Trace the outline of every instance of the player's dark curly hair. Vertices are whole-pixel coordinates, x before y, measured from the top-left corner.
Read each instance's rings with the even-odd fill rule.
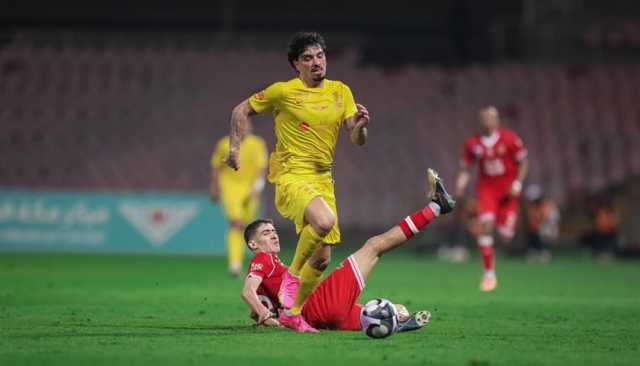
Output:
[[[326,43],[323,37],[319,33],[315,32],[297,32],[291,39],[289,43],[288,50],[288,60],[291,66],[295,69],[294,63],[305,50],[308,46],[319,45],[326,53]]]
[[[244,231],[244,236],[245,242],[248,246],[248,244],[251,239],[255,234],[260,226],[260,225],[265,224],[269,224],[273,225],[273,221],[270,219],[259,219],[252,222],[248,225],[247,226]]]

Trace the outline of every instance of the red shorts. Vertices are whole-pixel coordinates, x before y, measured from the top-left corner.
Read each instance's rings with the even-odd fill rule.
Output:
[[[500,192],[485,186],[479,186],[477,191],[478,195],[478,203],[479,217],[480,221],[495,221],[498,232],[505,237],[510,238],[514,237],[518,213],[519,199],[511,196],[505,192]]]
[[[358,298],[364,287],[364,281],[362,276],[353,257],[354,256],[350,256],[322,282],[309,298],[303,308],[303,315],[309,324],[316,328],[323,329],[361,331],[359,315],[361,307],[357,302]]]

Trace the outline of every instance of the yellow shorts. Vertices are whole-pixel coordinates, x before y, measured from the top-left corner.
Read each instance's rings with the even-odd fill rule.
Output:
[[[245,225],[248,224],[255,219],[259,204],[259,200],[255,197],[247,194],[239,194],[233,190],[222,190],[221,195],[221,201],[226,218],[230,221],[235,220],[243,222]]]
[[[275,206],[282,216],[293,221],[296,227],[296,231],[300,233],[306,223],[304,216],[305,210],[312,199],[319,196],[323,198],[334,214],[336,218],[336,223],[325,238],[323,243],[333,245],[339,243],[341,237],[339,228],[333,180],[329,172],[314,175],[284,174],[279,177],[275,187]]]

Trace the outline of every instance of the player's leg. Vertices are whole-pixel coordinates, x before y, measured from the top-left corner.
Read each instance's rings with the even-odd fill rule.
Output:
[[[321,281],[323,272],[329,266],[331,255],[331,245],[321,244],[303,266],[300,272],[300,285],[296,293],[294,304],[291,308],[291,312],[295,315],[300,313],[305,302],[310,295],[314,291]]]
[[[290,219],[295,223],[299,238],[293,260],[284,276],[279,295],[281,303],[286,309],[290,309],[294,304],[297,290],[299,286],[302,269],[306,262],[320,245],[329,231],[335,226],[336,216],[324,199],[321,188],[318,184],[319,177],[302,177],[291,175],[282,176],[276,187],[275,205],[283,217]],[[331,183],[330,175],[326,180]]]
[[[365,281],[377,263],[381,255],[401,245],[408,240],[407,236],[403,232],[399,225],[396,225],[386,232],[372,237],[367,240],[363,246],[352,255],[356,262],[359,270],[362,276]],[[424,219],[426,225],[435,218],[435,214],[428,206],[417,213],[422,216],[422,211],[427,210],[427,216],[430,220]]]
[[[289,268],[289,272],[298,277],[304,265],[320,246],[324,238],[331,230],[335,224],[336,220],[335,216],[322,196],[315,196],[309,203],[305,209],[304,217],[307,224],[302,230],[300,236],[293,259]],[[315,268],[323,271],[328,265],[329,258],[323,261],[322,254],[330,254],[330,251],[323,251],[316,255]]]
[[[304,320],[301,314],[303,304],[317,286],[330,260],[330,247],[321,245],[339,242],[340,235],[337,226],[337,214],[332,181],[330,175],[296,181],[288,187],[287,197],[283,198],[290,200],[282,208],[293,218],[300,235],[292,263],[283,277],[279,295],[285,311],[281,312],[280,318],[281,324],[298,331],[310,331],[314,329],[304,324]]]
[[[506,246],[510,246],[514,236],[518,217],[518,200],[515,198],[510,198],[502,203],[499,207],[496,222],[496,229],[500,242]]]
[[[229,203],[229,205],[235,204],[237,207],[228,209],[229,225],[227,233],[227,241],[229,268],[230,275],[237,277],[242,274],[242,268],[245,255],[246,243],[245,245],[243,234],[247,224],[255,219],[258,206],[258,199],[254,197],[249,197],[240,203]]]
[[[292,315],[297,315],[301,313],[303,304],[320,282],[323,273],[330,263],[331,249],[331,245],[323,245],[324,240],[335,224],[335,216],[323,197],[314,197],[305,210],[305,221],[308,223],[303,230],[298,243],[289,271],[290,274],[300,279],[300,284],[296,291],[293,303],[290,308]]]
[[[482,260],[483,268],[483,274],[480,286],[481,290],[486,292],[494,290],[497,286],[497,279],[495,271],[495,255],[493,231],[494,229],[494,219],[486,219],[481,221],[480,226],[480,234],[477,239],[477,242]]]
[[[226,244],[228,256],[228,265],[229,273],[233,276],[238,276],[241,274],[245,248],[243,233],[245,226],[243,220],[243,202],[237,191],[223,186],[221,189],[221,201],[225,216],[228,222],[228,226],[226,234]]]
[[[483,274],[480,285],[481,291],[493,291],[497,285],[497,280],[495,272],[495,255],[493,231],[494,230],[499,198],[494,194],[490,187],[479,187],[478,192],[478,206],[480,227],[477,242],[483,265]]]
[[[416,234],[426,228],[437,216],[451,212],[455,206],[455,202],[446,191],[442,182],[438,177],[437,174],[430,169],[428,175],[429,197],[432,197],[430,202],[422,209],[404,218],[401,222],[390,229],[386,232],[369,238],[361,248],[353,254],[353,256],[363,280],[366,280],[378,261],[381,255],[402,245]]]
[[[330,274],[311,295],[303,310],[304,317],[314,326],[327,327],[331,329],[350,330],[361,330],[359,317],[361,305],[357,304],[357,300],[365,285],[365,280],[377,262],[380,255],[401,245],[421,229],[423,229],[435,215],[433,210],[438,210],[442,213],[447,213],[451,211],[455,203],[446,192],[433,171],[429,173],[429,196],[433,202],[428,206],[404,219],[401,224],[395,226],[385,233],[373,237],[358,251],[343,261],[342,265]],[[425,209],[429,211],[423,213]]]
[[[241,274],[245,247],[243,236],[244,225],[242,221],[233,219],[229,220],[229,224],[226,236],[226,241],[228,253],[228,263],[229,273],[233,276],[237,277]]]
[[[330,247],[321,244],[334,244],[340,241],[340,235],[337,223],[337,211],[333,183],[330,175],[322,175],[300,181],[289,187],[290,195],[297,197],[297,203],[291,206],[299,211],[294,220],[301,233],[291,265],[283,280],[282,291],[283,304],[285,308],[290,308],[293,315],[299,314],[304,303],[320,280],[322,273],[328,265],[330,260]],[[304,284],[299,291],[296,282],[298,278],[300,284]],[[313,260],[309,260],[313,254]]]
[[[308,238],[301,235],[296,250],[296,255],[300,255],[300,247],[306,248],[304,255],[309,255],[302,265],[297,275],[291,273],[291,269],[285,273],[281,287],[281,302],[285,308],[280,314],[279,320],[282,325],[299,332],[305,332],[316,333],[318,330],[309,325],[301,315],[303,306],[309,297],[321,282],[323,272],[327,267],[330,260],[331,245],[322,245],[321,241],[316,243]],[[310,253],[306,250],[315,247],[314,251]],[[314,227],[308,223],[303,231],[310,227]]]

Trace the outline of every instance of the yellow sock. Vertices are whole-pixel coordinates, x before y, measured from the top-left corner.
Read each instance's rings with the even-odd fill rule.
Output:
[[[311,225],[306,225],[301,232],[294,256],[288,272],[297,277],[299,277],[302,269],[304,265],[321,243],[324,238],[317,234]]]
[[[234,269],[236,268],[241,269],[244,257],[245,247],[244,241],[243,234],[240,230],[230,227],[227,233],[227,240],[228,260],[230,269]]]
[[[306,262],[301,271],[301,281],[300,286],[298,289],[293,307],[291,309],[291,313],[294,315],[300,314],[304,303],[321,281],[322,274],[323,272],[315,269]]]

